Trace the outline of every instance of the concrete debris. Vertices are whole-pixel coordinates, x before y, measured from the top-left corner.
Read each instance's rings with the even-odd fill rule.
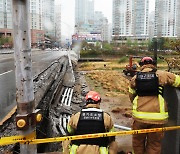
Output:
[[[76,99],[78,98],[73,98],[71,102],[75,104],[81,104],[82,102],[83,101]]]
[[[56,115],[59,114],[57,115],[64,114],[72,115],[72,107],[71,106],[67,106],[63,105],[59,107],[55,110],[57,111],[56,114]]]

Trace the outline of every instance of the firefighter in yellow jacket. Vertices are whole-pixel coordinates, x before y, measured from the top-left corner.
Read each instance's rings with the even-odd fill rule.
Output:
[[[103,112],[100,108],[101,97],[100,96],[97,92],[93,91],[89,91],[85,97],[86,101],[86,108],[82,109],[82,110],[71,117],[69,122],[67,126],[67,131],[68,129],[69,134],[74,135],[90,134],[97,133],[110,132],[114,131],[113,123],[111,118],[110,115],[105,112]],[[101,137],[103,138],[85,139],[71,141],[70,148],[70,154],[108,154],[108,153],[112,154],[116,154],[117,152],[117,144],[115,141],[115,137]]]
[[[154,61],[151,57],[143,57],[140,63],[141,69],[131,80],[130,83],[129,92],[130,100],[132,101],[133,105],[132,115],[134,120],[133,127],[134,130],[139,129],[143,129],[163,127],[166,122],[167,124],[168,118],[168,114],[167,105],[163,97],[163,89],[165,85],[169,85],[175,87],[180,87],[180,76],[174,74],[169,72],[158,70],[156,69]],[[133,148],[135,154],[161,154],[161,143],[163,136],[163,132],[156,132],[158,133],[141,134],[133,135]]]

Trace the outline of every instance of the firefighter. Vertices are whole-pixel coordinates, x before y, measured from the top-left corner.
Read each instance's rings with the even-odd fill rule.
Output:
[[[150,57],[143,57],[140,62],[141,70],[131,79],[129,89],[129,95],[130,99],[133,104],[132,116],[134,120],[133,125],[133,130],[142,129],[146,129],[163,127],[168,120],[168,116],[167,105],[163,97],[163,90],[165,85],[169,85],[175,87],[180,87],[180,76],[174,74],[166,71],[157,70],[154,60]],[[156,132],[158,133],[139,134],[133,135],[133,141],[132,139],[134,152],[136,154],[161,154],[161,143],[163,136],[163,132]]]
[[[86,96],[85,98],[86,102],[86,107],[71,117],[69,122],[67,126],[67,129],[70,135],[77,135],[88,134],[99,133],[110,132],[114,131],[113,122],[109,114],[105,112],[103,112],[100,108],[101,97],[100,96],[97,92],[93,91],[89,91]],[[84,139],[71,141],[70,148],[70,154],[108,154],[108,153],[112,154],[116,154],[117,152],[117,144],[115,140],[115,137],[100,137],[102,138]]]

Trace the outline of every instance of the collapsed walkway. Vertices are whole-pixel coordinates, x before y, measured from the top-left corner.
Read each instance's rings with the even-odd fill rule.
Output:
[[[72,114],[80,110],[84,105],[84,98],[85,94],[89,91],[89,87],[88,84],[85,79],[85,74],[82,72],[74,71],[75,83],[74,85],[69,87],[67,83],[65,84],[63,83],[62,76],[61,77],[61,82],[56,82],[56,84],[52,84],[49,91],[47,91],[46,95],[39,105],[37,107],[42,109],[43,113],[44,120],[42,121],[41,125],[37,126],[37,138],[57,137],[66,135],[66,126],[69,119],[71,115]],[[179,133],[178,131],[174,131],[172,132],[168,132],[165,134],[169,134],[165,140],[165,141],[169,141],[171,137],[171,139],[173,139],[171,143],[167,143],[163,142],[165,147],[169,147],[169,144],[172,144],[173,148],[169,148],[167,149],[168,153],[167,154],[172,153],[178,154],[179,153],[178,148],[179,141],[178,135],[179,137]],[[41,153],[53,151],[62,151],[61,145],[58,141],[57,143],[52,143],[46,144],[46,146],[43,144],[38,144],[38,152]],[[167,95],[167,99],[170,98],[170,102],[173,99],[177,100],[176,104],[178,105],[179,95],[180,97],[179,91],[170,89],[167,89],[166,94],[170,94],[170,97]],[[180,108],[176,107],[177,111],[173,111],[173,115],[172,119],[174,122],[174,125],[179,125],[179,109]],[[15,145],[17,146],[13,148],[15,150],[13,151],[18,151],[18,145]],[[60,67],[60,71],[61,73],[64,67]],[[178,116],[176,117],[178,121],[174,121],[175,119],[174,119],[177,114]],[[169,90],[173,93],[169,93]],[[162,154],[166,154],[166,150],[164,153]],[[171,107],[169,108],[173,108],[175,107]],[[64,74],[63,77],[65,76]]]

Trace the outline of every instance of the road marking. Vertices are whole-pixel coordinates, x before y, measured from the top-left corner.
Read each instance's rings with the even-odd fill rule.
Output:
[[[1,74],[0,75],[0,76],[4,75],[13,71],[14,70],[10,70],[10,71],[5,72]]]
[[[7,58],[1,58],[0,60],[5,60],[14,59],[11,57]]]

